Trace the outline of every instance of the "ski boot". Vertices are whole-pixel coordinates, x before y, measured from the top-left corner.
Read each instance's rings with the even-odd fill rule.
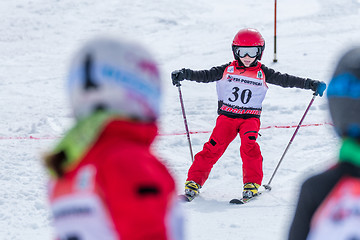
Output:
[[[245,183],[244,186],[243,194],[243,198],[247,198],[246,199],[252,198],[259,195],[258,190],[258,189],[260,186],[259,184],[253,183]]]
[[[231,200],[230,203],[231,204],[244,204],[250,201],[260,194],[258,191],[258,189],[260,186],[259,184],[253,183],[246,183],[245,185],[244,183],[243,197],[239,199],[237,198]]]
[[[193,181],[186,181],[185,184],[185,194],[183,195],[181,195],[181,197],[184,201],[189,202],[193,200],[200,192],[200,190],[201,186],[195,182]]]

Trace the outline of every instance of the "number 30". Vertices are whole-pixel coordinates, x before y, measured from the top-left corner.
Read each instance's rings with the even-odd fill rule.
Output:
[[[252,95],[252,93],[250,89],[246,89],[242,91],[241,96],[241,101],[243,104],[247,104],[250,100]],[[240,89],[237,87],[235,87],[231,90],[233,90],[232,94],[234,95],[234,99],[228,98],[229,101],[233,102],[237,101],[239,97],[239,93],[238,93]]]

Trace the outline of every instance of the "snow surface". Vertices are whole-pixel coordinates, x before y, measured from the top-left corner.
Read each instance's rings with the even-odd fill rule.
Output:
[[[46,196],[47,175],[40,158],[64,133],[74,123],[64,88],[64,82],[69,58],[82,43],[91,37],[105,33],[111,33],[135,39],[147,46],[156,56],[161,64],[164,81],[164,95],[160,130],[161,136],[157,139],[154,149],[170,169],[177,181],[179,193],[183,191],[183,185],[191,162],[186,135],[174,135],[185,131],[177,90],[170,82],[170,72],[178,68],[206,69],[232,61],[231,42],[238,29],[250,27],[259,29],[267,41],[262,63],[279,71],[328,82],[340,54],[349,47],[360,43],[360,0],[284,0],[278,1],[278,22],[277,29],[278,63],[273,64],[273,35],[274,1],[251,0],[196,0],[171,1],[161,0],[119,0],[78,0],[1,0],[0,5],[0,107],[1,111],[0,134],[0,239],[51,239],[53,234]],[[223,156],[215,166],[199,197],[184,207],[187,239],[285,239],[294,210],[300,185],[304,178],[326,168],[335,162],[339,141],[330,125],[324,123],[329,122],[326,99],[317,97],[303,124],[321,124],[300,129],[271,185],[272,191],[245,206],[228,205],[228,200],[241,195],[242,185],[241,160],[239,156],[240,139],[235,139]],[[201,150],[215,124],[217,103],[215,84],[200,84],[192,82],[183,82],[182,90],[190,130],[207,132],[191,135],[194,154]],[[298,123],[312,97],[311,91],[287,89],[271,85],[263,105],[262,126],[290,126]],[[264,159],[264,184],[268,182],[295,128],[269,128],[261,130],[259,141]]]

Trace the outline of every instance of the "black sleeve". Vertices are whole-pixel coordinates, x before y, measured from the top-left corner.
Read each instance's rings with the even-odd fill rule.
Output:
[[[285,73],[285,74],[276,71],[270,68],[269,68],[262,64],[261,68],[264,72],[266,80],[266,82],[272,84],[287,88],[288,87],[293,88],[293,87],[297,88],[308,89],[312,89],[313,82],[318,82],[308,78],[303,78],[290,75]]]
[[[312,201],[312,193],[315,186],[309,186],[312,181],[307,180],[302,186],[298,200],[296,209],[292,224],[291,225],[288,238],[290,240],[302,240],[306,239],[310,229],[311,220],[317,206]]]
[[[225,64],[220,66],[213,67],[209,70],[203,70],[195,71],[190,69],[186,69],[186,71],[189,71],[189,77],[186,79],[188,80],[205,83],[212,82],[216,81],[221,79],[226,68],[226,67],[230,65],[230,63]]]

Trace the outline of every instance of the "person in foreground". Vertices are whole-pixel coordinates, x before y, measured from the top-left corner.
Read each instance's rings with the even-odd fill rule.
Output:
[[[241,29],[235,36],[232,43],[232,49],[235,60],[220,66],[213,67],[209,70],[196,71],[184,68],[180,70],[173,71],[171,76],[173,85],[180,86],[180,81],[184,80],[188,80],[205,83],[216,81],[218,100],[218,115],[216,125],[207,143],[204,144],[203,150],[196,154],[194,161],[189,170],[187,179],[185,185],[185,201],[191,201],[196,197],[207,179],[213,166],[223,154],[229,145],[239,133],[241,141],[240,154],[243,165],[243,198],[251,198],[258,195],[258,189],[261,184],[263,177],[262,163],[263,159],[258,143],[256,142],[260,125],[260,117],[262,110],[262,103],[265,97],[268,88],[267,84],[273,84],[285,87],[293,87],[312,90],[321,97],[326,87],[326,83],[306,78],[302,78],[286,74],[279,73],[259,62],[263,54],[265,47],[265,42],[261,34],[255,29],[248,28],[246,29]]]
[[[67,84],[70,101],[76,120],[75,125],[45,158],[45,163],[51,175],[49,187],[49,196],[56,239],[69,240],[115,239],[128,240],[148,240],[183,239],[182,218],[178,206],[174,180],[165,166],[152,154],[150,147],[157,134],[157,120],[159,113],[161,82],[157,65],[151,54],[140,45],[110,37],[100,37],[90,41],[76,53],[71,63]]]
[[[288,239],[292,240],[309,239],[314,240],[318,239],[351,240],[360,239],[360,124],[360,46],[350,50],[340,59],[329,85],[327,92],[328,102],[331,117],[336,131],[341,138],[342,143],[337,162],[334,166],[327,170],[306,180],[302,185],[295,213],[290,229]]]

